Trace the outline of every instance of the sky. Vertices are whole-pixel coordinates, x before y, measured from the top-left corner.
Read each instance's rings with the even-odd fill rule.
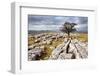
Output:
[[[52,16],[48,15],[50,16],[42,15],[28,15],[28,30],[35,30],[33,31],[45,30],[56,31],[60,30],[60,29],[65,22],[75,23],[78,24],[74,27],[78,30],[77,31],[87,32],[88,30],[88,17],[73,16]]]

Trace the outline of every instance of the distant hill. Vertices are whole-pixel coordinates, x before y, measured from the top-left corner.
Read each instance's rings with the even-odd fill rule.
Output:
[[[32,30],[28,30],[28,34],[34,35],[42,33],[53,32],[58,32],[58,33],[63,31],[57,31],[45,30],[36,31]],[[86,31],[75,31],[74,34],[75,32],[78,33],[89,33]]]

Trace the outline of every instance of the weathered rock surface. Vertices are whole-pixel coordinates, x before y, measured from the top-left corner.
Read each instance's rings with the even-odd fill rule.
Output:
[[[56,42],[59,38],[63,39],[63,42],[55,47],[53,46],[51,46],[48,48],[53,49],[51,54],[49,58],[47,58],[52,60],[63,59],[83,59],[88,57],[88,46],[87,48],[88,44],[87,42],[82,42],[76,39],[77,38],[72,39],[68,38],[70,39],[66,38],[66,34],[61,33],[57,33],[51,34],[43,33],[45,34],[39,34],[34,36],[34,38],[36,38],[34,42],[34,44],[28,46],[28,60],[31,60],[29,61],[34,60],[38,60],[38,58],[42,56],[43,52],[47,50],[44,49],[44,45],[51,45],[54,39]],[[32,37],[31,35],[30,37]]]
[[[42,54],[44,50],[44,47],[38,48],[40,47],[37,47],[33,49],[28,51],[29,60],[38,60],[38,56],[39,58]]]
[[[80,42],[77,40],[69,40],[71,39],[67,40],[65,39],[64,43],[60,44],[63,46],[58,46],[57,48],[53,50],[52,55],[51,54],[50,59],[55,59],[53,60],[58,59],[78,59],[87,58],[88,54],[87,49],[85,46],[85,43]]]

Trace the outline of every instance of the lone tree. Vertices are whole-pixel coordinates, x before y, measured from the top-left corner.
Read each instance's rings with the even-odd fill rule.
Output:
[[[65,22],[61,30],[63,32],[67,33],[69,38],[70,34],[70,33],[76,31],[75,27],[74,26],[78,24],[75,23]]]

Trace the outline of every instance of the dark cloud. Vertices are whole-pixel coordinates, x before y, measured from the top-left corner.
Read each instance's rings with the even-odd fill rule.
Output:
[[[55,25],[59,24],[59,20],[55,19],[55,16],[37,16],[29,15],[28,18],[29,24],[38,25],[42,25],[40,24],[45,25]]]
[[[78,24],[79,27],[78,30],[87,31],[88,25],[88,18],[86,17],[72,16],[50,16],[36,15],[29,15],[28,17],[29,31],[30,29],[33,30],[31,29],[36,30],[43,30],[41,29],[46,30],[49,28],[49,30],[52,29],[50,30],[54,30],[54,28],[57,28],[57,30],[59,26],[63,25],[66,21],[69,22],[75,23]]]
[[[79,17],[79,23],[82,24],[87,24],[88,22],[88,18],[86,17]]]

